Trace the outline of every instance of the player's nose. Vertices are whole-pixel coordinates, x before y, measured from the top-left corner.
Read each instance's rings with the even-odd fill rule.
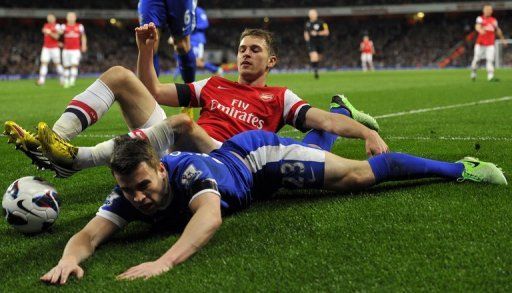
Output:
[[[134,195],[134,201],[137,202],[142,202],[144,200],[145,196],[145,194],[144,193],[140,191],[136,191]]]

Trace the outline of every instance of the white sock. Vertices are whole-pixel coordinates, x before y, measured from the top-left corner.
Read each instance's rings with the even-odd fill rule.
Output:
[[[72,166],[76,169],[82,169],[99,166],[104,166],[109,164],[110,158],[114,148],[114,139],[110,139],[110,140],[100,143],[93,147],[79,147],[78,151],[77,156]]]
[[[164,120],[149,128],[143,129],[137,129],[127,134],[134,139],[147,139],[161,158],[168,153],[168,149],[174,144],[174,132],[172,128],[168,126],[165,120]],[[79,147],[77,155],[73,165],[74,169],[83,169],[92,167],[108,165],[115,146],[114,138],[100,143],[93,147]]]
[[[172,128],[167,125],[167,119],[159,122],[153,126],[145,129],[137,129],[129,133],[130,137],[135,138],[143,139],[147,139],[160,157],[165,156],[168,152],[169,148],[174,145],[174,132]]]
[[[78,74],[78,68],[76,67],[72,67],[70,71],[70,84],[73,85],[74,85]]]
[[[48,65],[46,64],[42,64],[40,68],[39,75],[39,82],[44,84],[45,80],[48,70]]]
[[[112,105],[115,101],[114,95],[105,83],[98,79],[83,92],[74,97],[72,101],[68,105],[65,111],[53,126],[53,129],[58,135],[67,140],[71,140],[84,130],[89,126],[97,122]]]

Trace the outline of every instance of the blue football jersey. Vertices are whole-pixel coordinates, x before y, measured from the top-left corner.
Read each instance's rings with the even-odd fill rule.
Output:
[[[124,196],[119,187],[115,187],[102,206],[98,210],[97,215],[106,218],[121,227],[132,221],[142,221],[154,223],[163,221],[179,225],[190,218],[189,203],[198,196],[206,192],[218,194],[221,198],[221,207],[223,214],[229,214],[247,208],[252,201],[250,189],[252,185],[252,178],[249,171],[242,161],[230,153],[214,151],[210,155],[184,152],[175,152],[163,157],[162,161],[167,169],[172,199],[168,207],[158,211],[151,216],[145,215],[136,209]]]
[[[187,222],[191,215],[189,208],[190,201],[206,192],[218,194],[221,199],[221,208],[224,215],[232,213],[249,207],[254,200],[270,196],[280,188],[294,189],[315,188],[322,188],[324,183],[325,151],[307,145],[289,138],[283,138],[271,132],[256,130],[239,134],[226,141],[219,149],[213,151],[209,154],[203,154],[183,152],[175,152],[165,156],[162,160],[168,172],[170,189],[172,194],[172,200],[167,207],[150,216],[146,216],[137,210],[123,195],[121,190],[116,187],[96,215],[109,219],[121,228],[130,221],[140,220],[153,223],[163,221],[180,224]]]
[[[204,9],[200,8],[201,7],[196,7],[195,13],[196,21],[196,25],[194,30],[191,35],[190,40],[192,46],[194,46],[200,44],[206,44],[206,36],[205,34],[206,30],[209,26],[207,15]]]

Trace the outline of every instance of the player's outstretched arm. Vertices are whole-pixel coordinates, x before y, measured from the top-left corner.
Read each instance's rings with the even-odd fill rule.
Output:
[[[389,151],[388,147],[377,132],[368,128],[356,121],[343,115],[332,113],[316,108],[310,108],[306,114],[305,126],[308,128],[320,130],[336,134],[343,137],[350,138],[358,138],[366,140],[366,152],[368,156],[384,153]]]
[[[159,104],[175,107],[179,106],[178,96],[176,86],[173,84],[162,84],[159,80],[153,65],[154,44],[158,41],[158,34],[156,26],[151,22],[150,24],[146,24],[135,28],[136,41],[138,49],[138,56],[136,73],[138,77],[153,96]]]
[[[147,279],[161,274],[166,272],[189,258],[207,243],[211,239],[222,223],[219,195],[213,193],[207,192],[194,199],[189,206],[194,214],[185,228],[184,232],[175,244],[164,254],[157,260],[140,264],[129,269],[116,278],[120,280],[131,280],[139,278]]]
[[[65,284],[70,276],[74,275],[79,279],[83,278],[84,273],[83,269],[79,266],[80,263],[92,255],[99,244],[100,244],[119,229],[117,225],[110,221],[101,217],[96,216],[79,232],[69,239],[62,256],[58,264],[39,279],[42,281],[50,284],[61,285]]]

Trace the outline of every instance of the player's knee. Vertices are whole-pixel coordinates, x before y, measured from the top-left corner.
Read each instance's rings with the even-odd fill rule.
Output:
[[[114,66],[110,68],[99,78],[112,90],[113,90],[118,86],[126,85],[126,82],[130,79],[134,77],[134,76],[133,72],[129,70],[122,66]]]
[[[187,39],[183,38],[184,39],[176,40],[175,47],[177,52],[181,55],[186,54],[191,50],[191,46]]]
[[[178,126],[185,132],[189,132],[194,126],[194,122],[190,116],[184,113],[181,113],[173,117],[178,120]]]
[[[348,174],[347,173],[345,180],[354,188],[363,188],[372,185],[374,182],[374,176],[371,170],[371,168],[366,168],[363,166],[352,169]]]

